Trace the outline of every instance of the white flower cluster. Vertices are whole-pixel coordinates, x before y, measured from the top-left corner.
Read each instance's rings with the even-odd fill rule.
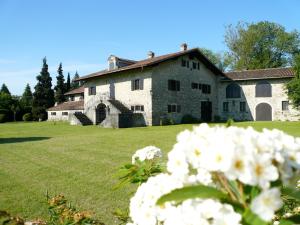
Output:
[[[222,174],[227,180],[237,180],[245,185],[258,186],[262,191],[250,204],[251,210],[265,221],[269,221],[273,218],[275,211],[282,207],[279,188],[270,188],[270,183],[279,179],[286,183],[300,167],[300,138],[295,138],[277,130],[270,130],[264,129],[263,132],[258,132],[251,128],[224,127],[220,126],[210,127],[206,124],[202,124],[191,131],[186,130],[177,136],[177,142],[169,153],[167,165],[168,174],[160,174],[151,178],[145,183],[140,186],[130,203],[130,216],[134,225],[177,224],[228,224],[232,225],[241,223],[241,215],[235,212],[231,205],[221,203],[216,200],[208,199],[204,200],[199,199],[187,200],[178,206],[169,201],[161,207],[156,205],[156,201],[163,195],[175,189],[194,184],[214,185],[211,174],[215,173]]]
[[[142,149],[137,150],[133,156],[132,157],[132,164],[134,164],[135,163],[137,159],[141,161],[150,160],[154,159],[155,158],[160,158],[162,157],[162,153],[160,149],[154,146],[148,146]]]

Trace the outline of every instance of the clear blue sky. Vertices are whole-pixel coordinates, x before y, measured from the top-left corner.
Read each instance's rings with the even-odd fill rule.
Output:
[[[235,24],[239,21],[254,22],[265,20],[280,23],[289,31],[296,29],[300,31],[300,0],[212,0],[208,1],[200,0],[191,1],[187,0],[105,0],[0,0],[0,85],[5,82],[13,94],[21,95],[27,82],[33,88],[36,82],[35,77],[39,73],[43,56],[47,57],[54,85],[57,65],[62,61],[65,75],[70,72],[72,77],[77,69],[81,76],[103,69],[106,65],[106,59],[111,54],[131,59],[142,59],[146,57],[147,51],[152,50],[158,55],[178,51],[180,43],[187,42],[190,47],[204,47],[217,51],[226,51],[224,40],[225,25]]]

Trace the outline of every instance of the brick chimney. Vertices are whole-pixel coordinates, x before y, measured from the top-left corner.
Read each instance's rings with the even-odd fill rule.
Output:
[[[180,49],[182,51],[186,51],[188,47],[186,43],[182,43],[184,44],[181,44]]]
[[[150,51],[149,51],[147,55],[148,55],[148,59],[154,58],[155,54],[154,52]]]

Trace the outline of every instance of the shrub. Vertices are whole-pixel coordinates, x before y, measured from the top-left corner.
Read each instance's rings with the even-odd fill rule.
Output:
[[[0,114],[0,123],[2,123],[7,122],[7,118],[6,114]]]
[[[200,121],[200,120],[196,118],[189,114],[187,114],[183,116],[181,122],[183,124],[188,124],[199,123]]]
[[[25,121],[32,121],[32,114],[31,113],[28,113],[24,114],[22,118],[24,122]]]

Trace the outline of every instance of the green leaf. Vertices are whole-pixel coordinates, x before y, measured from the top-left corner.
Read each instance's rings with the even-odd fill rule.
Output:
[[[283,188],[282,189],[282,194],[285,195],[286,195],[297,200],[300,200],[300,191],[295,189],[296,188],[289,187],[285,187]]]
[[[289,220],[283,220],[285,219],[278,221],[280,222],[279,225],[292,225],[295,223]]]
[[[249,209],[248,209],[244,212],[243,216],[243,220],[247,223],[245,224],[254,225],[267,225],[270,224],[260,218],[259,216],[255,214]]]
[[[226,194],[212,187],[201,185],[198,185],[194,186],[189,186],[174,190],[158,199],[157,204],[160,205],[168,201],[173,201],[180,202],[188,199],[195,198],[210,198],[223,199],[227,199],[228,197]]]

